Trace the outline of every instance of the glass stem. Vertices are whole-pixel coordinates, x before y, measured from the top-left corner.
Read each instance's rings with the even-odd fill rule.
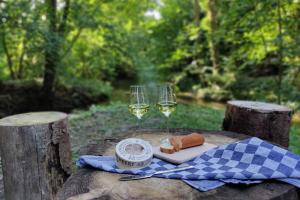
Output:
[[[167,133],[169,136],[169,117],[167,117],[166,121]]]
[[[138,131],[140,128],[140,120],[141,119],[137,118],[137,124],[136,133],[138,133]]]

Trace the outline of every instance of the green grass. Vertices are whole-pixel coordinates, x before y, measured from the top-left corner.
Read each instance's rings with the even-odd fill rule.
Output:
[[[123,129],[130,128],[137,126],[137,119],[133,115],[128,112],[128,105],[120,102],[115,102],[105,105],[92,105],[88,111],[80,111],[74,112],[71,116],[71,125],[74,121],[76,125],[86,119],[90,122],[100,117],[103,125],[102,127],[104,132],[113,130],[118,131],[122,131]],[[176,109],[176,112],[172,113],[169,119],[169,128],[197,128],[205,130],[216,130],[221,128],[221,124],[223,119],[224,110],[220,109],[214,109],[195,105],[191,105],[179,104]],[[153,106],[152,106],[149,111],[142,119],[140,123],[141,128],[166,128],[166,117],[162,114]]]
[[[128,130],[137,128],[137,121],[136,117],[129,113],[127,104],[119,102],[114,102],[109,104],[95,105],[91,106],[89,110],[85,111],[80,110],[73,112],[70,116],[70,124],[73,159],[76,159],[80,153],[80,149],[90,143],[97,143],[103,136],[108,137],[115,135],[116,133],[128,131]],[[179,104],[175,112],[170,116],[169,123],[169,128],[198,128],[204,130],[220,130],[223,117],[223,110],[207,108],[206,107],[192,106]],[[166,119],[153,105],[150,110],[142,119],[140,125],[141,128],[166,128]]]
[[[129,129],[137,127],[137,120],[133,115],[128,112],[127,104],[120,102],[113,102],[113,103],[102,105],[97,105],[91,106],[89,110],[85,111],[74,111],[70,118],[71,130],[71,136],[73,148],[73,152],[76,157],[77,153],[80,148],[88,143],[97,141],[104,136],[109,136],[115,133],[129,130]],[[175,112],[171,114],[169,121],[169,128],[195,128],[205,130],[221,130],[221,127],[224,116],[224,109],[214,109],[209,107],[196,105],[179,104]],[[166,128],[166,119],[153,105],[150,110],[143,118],[140,124],[141,128]],[[300,125],[294,124],[292,125],[290,133],[290,149],[300,155]]]
[[[291,128],[290,131],[290,150],[298,154],[300,154],[300,124],[298,124],[294,123]]]

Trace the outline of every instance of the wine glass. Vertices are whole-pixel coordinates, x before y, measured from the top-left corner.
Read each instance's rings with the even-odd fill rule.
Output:
[[[171,113],[175,111],[177,103],[176,102],[176,97],[171,84],[165,84],[159,87],[158,102],[157,104],[159,111],[163,113],[167,118],[167,124],[166,122],[167,128],[167,132],[169,135],[169,117]]]
[[[138,127],[139,129],[140,125],[140,121],[143,116],[144,115],[148,112],[149,108],[149,102],[146,93],[145,86],[141,85],[134,85],[130,86],[130,99],[129,112],[136,116],[137,117]]]

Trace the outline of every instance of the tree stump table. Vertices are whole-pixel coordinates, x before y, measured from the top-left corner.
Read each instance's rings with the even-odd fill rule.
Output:
[[[67,122],[67,114],[59,112],[34,112],[15,115],[4,118],[0,120],[0,148],[3,170],[4,190],[5,200],[45,200],[55,199],[56,194],[71,173],[71,152]]]
[[[291,123],[292,115],[293,110],[287,107],[275,104],[261,102],[251,101],[239,101],[235,100],[233,101],[228,101],[225,116],[223,123],[223,130],[228,131],[232,131],[258,137],[281,145],[288,148],[289,142],[289,131]]]
[[[175,180],[155,178],[123,182],[117,180],[122,175],[91,169],[81,168],[68,179],[59,192],[57,197],[58,199],[79,200],[118,199],[164,199],[168,200],[185,199],[200,199],[211,200],[215,199],[246,200],[254,199],[267,200],[271,199],[294,200],[298,199],[297,188],[291,185],[276,181],[267,181],[263,183],[250,185],[249,186],[228,184],[219,188],[205,192],[201,192],[189,186],[180,180]],[[132,137],[138,137],[149,141],[153,145],[159,145],[159,140],[163,135],[163,130],[152,129],[139,131],[139,135],[132,132],[120,133],[110,138],[103,138],[99,144],[95,144],[89,145],[80,152],[80,154],[101,155],[114,155],[115,146],[121,139]],[[207,142],[219,145],[230,143],[249,137],[245,135],[225,131],[207,132],[203,132],[199,130],[189,129],[172,129],[170,134],[175,135],[187,134],[193,132],[200,132],[204,133]]]

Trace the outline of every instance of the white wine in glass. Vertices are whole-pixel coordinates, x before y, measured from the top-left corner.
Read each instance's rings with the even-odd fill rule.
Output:
[[[157,106],[160,112],[162,112],[167,118],[167,133],[169,133],[169,125],[168,123],[170,114],[176,110],[176,105],[177,105],[176,101],[176,97],[172,87],[170,84],[166,84],[159,87],[159,93]]]
[[[139,85],[132,85],[134,86],[130,86],[130,99],[129,112],[136,116],[138,120],[138,128],[139,126],[139,122],[144,115],[149,111],[149,104],[145,89],[145,86]]]
[[[147,104],[130,104],[129,107],[129,112],[136,116],[136,117],[140,120],[144,114],[148,112],[149,108],[149,105]]]
[[[166,117],[169,117],[171,113],[175,111],[177,103],[176,105],[176,102],[161,102],[157,104],[159,111],[163,113]]]

